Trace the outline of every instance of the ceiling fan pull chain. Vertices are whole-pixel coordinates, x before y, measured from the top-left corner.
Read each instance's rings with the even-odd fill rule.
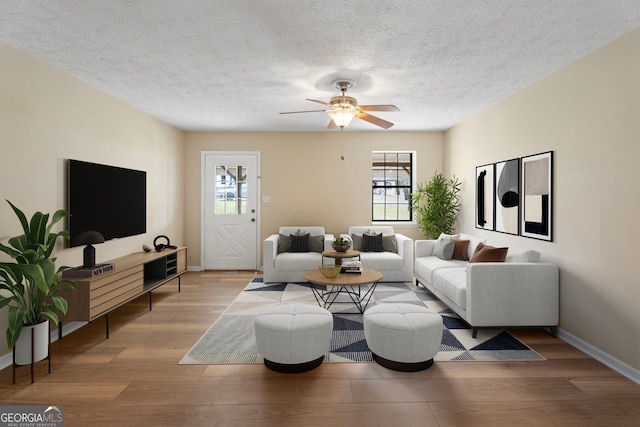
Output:
[[[343,134],[344,130],[344,127],[341,127],[340,134],[341,132],[341,138],[340,136],[341,142],[341,155],[340,157],[343,162],[345,160],[344,151],[344,138]]]

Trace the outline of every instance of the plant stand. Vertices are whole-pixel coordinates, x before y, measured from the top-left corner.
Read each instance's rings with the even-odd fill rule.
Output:
[[[31,371],[31,383],[34,384],[34,365],[39,362],[43,360],[48,360],[48,373],[51,374],[51,367],[50,346],[50,342],[48,339],[47,350],[47,354],[46,358],[36,362],[33,361],[35,357],[35,329],[31,329],[31,358],[32,362],[30,363]],[[13,355],[13,364],[12,368],[13,380],[13,384],[17,383],[16,382],[16,367],[25,366],[28,365],[20,365],[16,364],[15,350],[14,348]]]

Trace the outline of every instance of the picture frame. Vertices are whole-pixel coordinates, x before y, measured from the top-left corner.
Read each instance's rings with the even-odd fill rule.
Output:
[[[493,231],[495,228],[495,166],[493,163],[476,167],[476,190],[475,227],[479,229],[489,230]]]
[[[553,151],[521,157],[522,204],[521,227],[521,236],[548,241],[553,241]]]
[[[495,163],[495,231],[509,234],[518,235],[520,230],[520,161],[518,158]]]

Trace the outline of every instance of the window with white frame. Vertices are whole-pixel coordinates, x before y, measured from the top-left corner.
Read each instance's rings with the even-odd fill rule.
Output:
[[[395,221],[408,222],[412,221],[411,196],[413,186],[414,152],[408,152],[374,151],[372,155],[372,221]]]

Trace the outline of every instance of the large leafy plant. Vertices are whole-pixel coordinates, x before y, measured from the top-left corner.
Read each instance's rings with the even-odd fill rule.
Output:
[[[412,207],[415,217],[420,229],[427,238],[434,239],[438,237],[441,233],[453,234],[455,227],[458,214],[460,209],[459,196],[461,184],[455,176],[451,179],[444,177],[440,172],[435,172],[431,179],[427,182],[418,184],[416,191],[412,195]]]
[[[24,234],[9,239],[8,246],[0,243],[0,250],[10,256],[15,262],[0,262],[0,291],[0,309],[8,306],[7,345],[9,349],[14,348],[24,325],[36,325],[49,318],[57,325],[59,321],[58,313],[66,314],[69,304],[62,296],[58,295],[60,291],[74,287],[74,283],[68,280],[60,280],[60,274],[67,266],[56,269],[55,258],[50,258],[58,237],[69,238],[68,231],[52,232],[53,226],[70,213],[64,210],[55,211],[49,223],[50,215],[36,212],[29,221],[21,210],[7,201],[20,221]]]

